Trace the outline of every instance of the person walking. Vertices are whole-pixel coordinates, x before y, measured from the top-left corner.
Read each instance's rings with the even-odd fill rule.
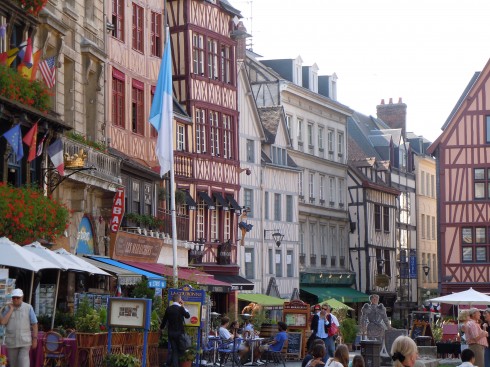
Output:
[[[488,332],[484,330],[482,330],[479,323],[481,314],[479,309],[475,308],[471,308],[469,311],[470,319],[467,323],[465,329],[465,335],[467,343],[470,349],[474,352],[475,356],[475,365],[485,367],[484,358],[484,351],[488,344],[487,342]]]
[[[325,310],[326,314],[326,324],[327,338],[325,342],[328,357],[331,358],[334,356],[335,350],[335,340],[337,336],[338,335],[329,335],[328,332],[332,326],[332,325],[336,325],[338,329],[340,326],[339,322],[337,318],[334,314],[331,313],[331,308],[329,305],[325,305],[324,307],[323,305],[323,310]]]
[[[484,354],[485,367],[490,367],[490,336],[487,335],[487,347],[485,347]],[[484,318],[485,322],[482,326],[483,330],[486,330],[488,333],[490,322],[490,308],[487,308],[484,312]]]
[[[190,313],[185,307],[180,294],[176,293],[172,296],[173,303],[166,310],[160,326],[161,331],[168,325],[168,338],[171,349],[171,355],[170,360],[173,367],[179,367],[179,357],[184,351],[179,350],[179,341],[181,337],[185,332],[184,325],[184,319],[190,318]]]
[[[29,352],[30,348],[37,349],[38,335],[38,321],[31,305],[27,303],[23,302],[23,291],[17,287],[12,293],[12,302],[6,305],[2,312],[1,324],[6,326],[5,340],[7,347],[10,367],[30,367]]]

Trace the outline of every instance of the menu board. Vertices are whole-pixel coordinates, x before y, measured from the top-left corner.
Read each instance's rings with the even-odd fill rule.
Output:
[[[45,315],[52,316],[54,309],[55,293],[56,285],[54,284],[40,284],[38,290],[36,293],[35,311],[37,315]]]
[[[287,353],[288,357],[295,357],[299,359],[301,358],[302,350],[302,340],[303,332],[288,332],[288,338]]]
[[[306,327],[307,320],[307,316],[303,313],[299,314],[295,313],[289,313],[285,315],[285,321],[288,326],[288,327],[292,328],[297,327]]]

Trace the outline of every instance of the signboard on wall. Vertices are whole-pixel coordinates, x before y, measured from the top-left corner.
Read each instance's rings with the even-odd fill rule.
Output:
[[[142,236],[135,234],[119,231],[116,235],[114,248],[113,259],[118,260],[139,261],[151,263],[156,263],[159,257],[161,249],[163,245],[163,240],[157,238],[146,236]]]
[[[87,254],[94,255],[94,240],[93,236],[92,225],[88,217],[83,217],[80,223],[77,234],[77,241],[76,254]]]

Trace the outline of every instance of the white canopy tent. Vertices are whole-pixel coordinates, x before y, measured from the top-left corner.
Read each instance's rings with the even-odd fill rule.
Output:
[[[6,237],[2,237],[0,240],[0,265],[11,267],[15,267],[32,271],[31,286],[29,296],[29,304],[32,300],[32,289],[34,282],[34,273],[35,273],[43,269],[61,269],[61,266],[57,263],[48,260],[30,251],[28,251],[21,246],[11,241]]]
[[[490,296],[483,293],[477,291],[472,288],[468,289],[468,290],[447,295],[435,298],[429,300],[430,302],[434,302],[450,304],[455,305],[466,305],[470,306],[475,305],[490,305]]]
[[[88,262],[81,258],[61,248],[53,252],[63,257],[70,262],[79,269],[83,269],[81,271],[87,272],[91,274],[101,275],[112,276],[112,275],[97,267]]]

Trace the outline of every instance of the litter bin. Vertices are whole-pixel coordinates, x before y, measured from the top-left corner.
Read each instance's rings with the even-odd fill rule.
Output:
[[[431,346],[431,339],[433,339],[429,336],[417,336],[415,339],[417,346]]]
[[[361,350],[361,354],[364,360],[366,367],[378,367],[381,365],[380,361],[381,345],[382,345],[381,341],[375,340],[361,340],[360,342]]]

